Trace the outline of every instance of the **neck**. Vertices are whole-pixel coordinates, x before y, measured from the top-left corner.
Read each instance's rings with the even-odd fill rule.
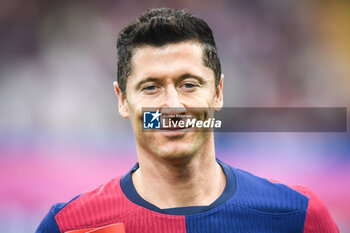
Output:
[[[162,209],[189,206],[207,206],[214,202],[221,194],[225,188],[226,178],[221,166],[216,161],[215,156],[214,143],[209,143],[194,155],[181,159],[181,162],[167,159],[166,158],[154,159],[152,155],[148,154],[140,148],[138,148],[139,165],[139,169],[132,174],[132,179],[136,190],[141,197],[150,203]]]

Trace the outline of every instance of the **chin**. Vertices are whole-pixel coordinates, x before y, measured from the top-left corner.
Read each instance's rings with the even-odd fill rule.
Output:
[[[198,149],[196,145],[187,143],[182,143],[180,144],[178,143],[171,145],[173,143],[167,143],[169,144],[155,146],[158,147],[154,151],[160,158],[165,159],[173,160],[184,159],[188,159],[192,157],[196,152],[199,148]]]

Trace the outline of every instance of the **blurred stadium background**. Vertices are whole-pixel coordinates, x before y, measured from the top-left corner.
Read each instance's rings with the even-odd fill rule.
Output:
[[[110,0],[97,1],[85,0],[63,1],[43,0],[6,0],[0,2],[0,112],[0,232],[12,233],[33,232],[54,202],[66,202],[79,193],[90,190],[113,177],[123,174],[137,161],[133,136],[129,122],[118,115],[112,84],[116,77],[116,51],[115,46],[117,34],[123,26],[147,8],[163,7],[187,8],[191,12],[205,19],[214,30],[225,76],[224,98],[226,107],[350,107],[350,1],[252,0],[215,0],[195,0],[191,1],[179,0],[114,1]],[[234,166],[248,170],[258,175],[276,179],[291,184],[306,184],[318,193],[327,205],[341,232],[350,232],[350,132],[344,133],[221,133],[216,135],[216,145],[218,157]]]

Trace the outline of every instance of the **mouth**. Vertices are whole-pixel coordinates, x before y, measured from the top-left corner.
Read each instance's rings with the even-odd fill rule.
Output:
[[[161,128],[158,130],[165,131],[185,131],[193,127],[173,127],[171,128]]]
[[[169,138],[173,139],[180,138],[184,137],[187,133],[191,127],[170,127],[168,128],[163,128],[159,129],[159,132],[166,137]]]

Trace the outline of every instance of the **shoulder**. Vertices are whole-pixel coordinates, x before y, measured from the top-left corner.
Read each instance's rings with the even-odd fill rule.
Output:
[[[308,197],[284,184],[271,181],[265,178],[259,177],[240,169],[233,168],[237,181],[237,190],[232,200],[241,206],[243,206],[250,209],[268,214],[278,214],[295,213],[306,214],[309,199]]]
[[[298,185],[292,185],[284,184],[276,180],[262,178],[242,170],[233,168],[237,178],[237,193],[236,194],[241,205],[243,205],[248,208],[267,213],[304,213],[304,233],[317,233],[321,232],[330,233],[337,233],[339,231],[327,208],[318,195],[306,186]]]
[[[68,202],[64,203],[57,203],[52,206],[49,211],[43,219],[40,224],[36,231],[36,233],[60,233],[60,230],[58,225],[55,219],[55,216],[65,207],[70,203],[80,197],[80,195],[78,195]]]
[[[308,205],[304,228],[304,233],[313,233],[320,232],[335,233],[339,231],[327,208],[323,202],[318,195],[309,188],[305,186],[297,185],[291,185],[290,187],[295,190],[301,193],[309,198],[309,203]]]
[[[38,233],[55,232],[64,232],[73,229],[86,228],[95,226],[100,223],[103,224],[113,219],[118,219],[133,208],[132,203],[128,201],[121,190],[120,183],[120,177],[108,182],[89,192],[83,193],[67,203],[63,203],[54,205],[41,223],[36,232]]]

